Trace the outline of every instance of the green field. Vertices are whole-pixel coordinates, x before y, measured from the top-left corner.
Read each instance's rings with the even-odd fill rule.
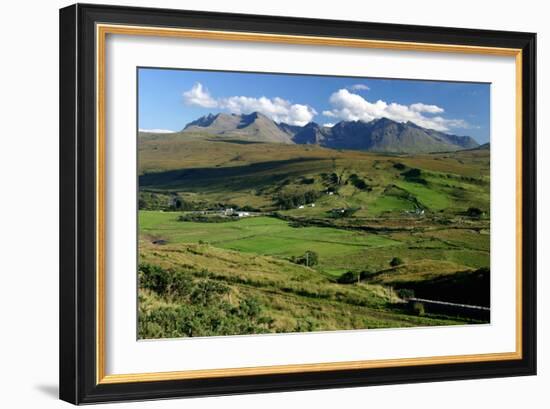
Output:
[[[416,155],[394,155],[334,150],[308,145],[285,145],[218,140],[197,134],[170,134],[144,137],[139,145],[140,193],[139,207],[140,295],[140,338],[214,335],[462,324],[479,322],[472,318],[410,309],[403,289],[430,295],[431,299],[484,302],[489,298],[488,290],[478,290],[472,299],[471,289],[488,283],[488,274],[479,272],[489,267],[489,150],[478,150]]]
[[[188,243],[206,243],[219,248],[250,253],[287,258],[300,255],[309,249],[320,254],[318,269],[323,270],[344,272],[350,269],[365,267],[365,256],[369,250],[384,247],[399,246],[403,243],[385,236],[335,228],[315,227],[291,228],[288,222],[273,217],[255,217],[223,223],[208,223],[178,222],[175,214],[167,212],[141,211],[140,216],[140,226],[142,235],[166,240],[169,244]]]

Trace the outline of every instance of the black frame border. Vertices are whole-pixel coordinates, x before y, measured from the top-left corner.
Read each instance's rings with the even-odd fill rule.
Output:
[[[536,34],[528,33],[328,20],[161,9],[77,4],[60,10],[60,313],[60,399],[75,404],[182,397],[287,391],[511,376],[536,375]],[[107,384],[96,384],[96,126],[95,23],[103,23],[232,31],[427,43],[513,48],[522,49],[522,116],[522,210],[522,283],[522,359],[515,360],[330,371],[166,381]]]

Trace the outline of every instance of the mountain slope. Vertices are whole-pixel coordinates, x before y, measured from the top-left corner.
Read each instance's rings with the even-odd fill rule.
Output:
[[[330,136],[324,142],[324,146],[333,148],[365,150],[379,152],[416,153],[439,152],[473,148],[479,146],[475,140],[467,136],[458,136],[423,128],[411,122],[403,123],[396,122],[386,118],[380,118],[369,122],[357,121],[346,122],[342,121],[330,129]]]
[[[252,112],[254,113],[241,115],[220,113],[215,115],[210,114],[202,117],[188,124],[183,130],[183,132],[203,132],[216,135],[247,140],[274,143],[293,143],[290,134],[283,130],[273,121],[264,115],[258,112]]]
[[[287,123],[282,123],[282,122],[278,124],[278,126],[282,131],[286,133],[290,136],[292,137],[297,133],[302,130],[302,126],[286,124]]]
[[[315,144],[324,146],[327,138],[330,134],[330,128],[322,127],[316,123],[310,122],[300,129],[293,137],[293,141],[298,144]]]
[[[420,153],[443,152],[477,148],[479,145],[472,137],[452,135],[431,129],[426,129],[411,122],[401,123],[385,118],[376,119],[369,122],[359,121],[342,121],[330,128],[321,126],[316,123],[311,122],[302,127],[283,123],[278,124],[261,113],[255,112],[250,114],[242,115],[220,113],[215,115],[209,114],[189,123],[182,132],[197,132],[237,139],[270,143],[299,144],[314,144],[329,148],[359,150],[378,152],[399,153]]]
[[[214,134],[218,134],[230,131],[236,129],[239,125],[241,119],[240,116],[222,113],[218,114],[209,114],[187,124],[183,130],[184,132],[197,131],[205,132]]]

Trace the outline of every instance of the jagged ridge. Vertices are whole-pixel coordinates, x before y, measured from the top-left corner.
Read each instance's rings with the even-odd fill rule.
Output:
[[[226,137],[270,143],[303,144],[316,144],[327,148],[361,150],[377,152],[418,153],[438,152],[477,148],[479,144],[471,137],[454,135],[422,127],[411,122],[402,123],[385,118],[376,119],[369,122],[361,121],[341,121],[330,128],[311,122],[303,126],[290,125],[285,123],[278,124],[259,112],[240,115],[223,113],[215,114],[209,114],[189,123],[182,132],[201,132]]]

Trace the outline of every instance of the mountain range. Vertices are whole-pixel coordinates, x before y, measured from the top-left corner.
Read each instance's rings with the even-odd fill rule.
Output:
[[[375,119],[369,122],[361,121],[342,121],[329,128],[312,122],[302,126],[291,125],[284,123],[277,123],[259,112],[240,115],[223,113],[209,114],[187,124],[182,133],[197,132],[235,139],[271,143],[296,144],[314,144],[329,148],[360,150],[378,152],[409,153],[420,153],[453,151],[476,148],[480,145],[472,137],[447,134],[439,131],[421,127],[411,122],[402,123],[385,118]]]

